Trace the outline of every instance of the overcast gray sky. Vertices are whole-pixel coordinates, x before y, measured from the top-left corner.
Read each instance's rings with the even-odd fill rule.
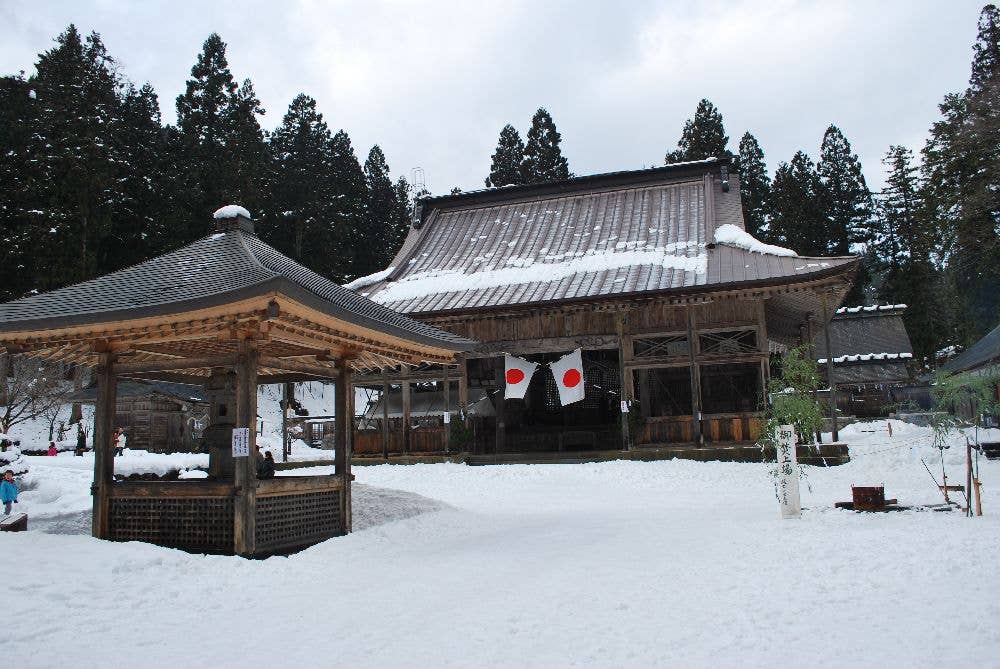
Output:
[[[83,32],[97,31],[130,80],[155,86],[165,121],[174,122],[174,105],[206,36],[215,30],[227,44],[230,67],[237,79],[251,78],[267,112],[262,125],[273,130],[296,93],[313,95],[331,128],[347,130],[362,162],[372,144],[380,143],[395,174],[409,177],[412,168],[421,167],[432,192],[482,188],[501,127],[510,121],[525,136],[536,107],[548,108],[563,138],[562,147],[574,174],[587,174],[659,165],[703,96],[721,108],[733,151],[744,131],[751,130],[763,146],[770,170],[801,148],[817,159],[823,132],[831,122],[840,126],[860,156],[872,188],[883,185],[881,158],[891,143],[921,148],[943,95],[966,87],[981,1],[947,0],[939,2],[888,0],[853,2],[619,1],[370,2],[161,2],[1,0],[0,5],[0,73],[31,72],[36,58],[71,21]]]

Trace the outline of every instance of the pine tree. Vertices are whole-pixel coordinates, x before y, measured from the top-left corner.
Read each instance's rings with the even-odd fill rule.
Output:
[[[836,126],[832,125],[825,132],[822,144],[820,160],[817,167],[821,185],[821,203],[832,233],[830,252],[835,255],[848,255],[852,245],[869,241],[869,231],[872,212],[872,198],[864,177],[859,159],[852,151],[850,143]]]
[[[117,176],[127,167],[116,163],[113,129],[117,126],[120,103],[117,93],[120,83],[114,72],[114,64],[98,35],[94,32],[84,40],[72,24],[57,40],[56,48],[40,55],[35,74],[29,83],[36,96],[36,113],[32,119],[32,144],[29,149],[34,161],[35,212],[31,222],[37,268],[31,285],[42,291],[89,278],[99,271],[115,270],[119,265],[102,252],[102,246],[113,238],[114,210]]]
[[[770,195],[770,181],[768,177],[763,151],[756,139],[751,133],[747,131],[741,139],[739,146],[739,159],[738,164],[740,187],[744,221],[747,232],[759,237],[766,228]]]
[[[390,247],[389,261],[401,247],[409,231],[411,225],[412,199],[411,187],[405,177],[400,177],[395,184],[396,208],[396,213],[393,219],[393,226],[390,231]]]
[[[665,159],[666,164],[700,160],[718,157],[732,157],[731,153],[728,149],[728,137],[725,133],[722,116],[718,109],[707,99],[702,99],[697,106],[694,117],[686,121],[677,149],[666,154]]]
[[[0,193],[4,193],[0,200],[0,242],[4,250],[4,261],[0,263],[0,300],[5,301],[23,296],[33,285],[35,256],[33,252],[34,240],[32,221],[36,215],[33,204],[36,195],[34,161],[31,156],[33,118],[36,112],[31,90],[23,74],[0,78]]]
[[[543,108],[539,108],[534,115],[524,151],[524,158],[521,165],[521,183],[541,183],[569,178],[568,162],[561,152],[560,145],[561,137],[549,113]]]
[[[367,253],[361,260],[361,266],[356,270],[359,275],[369,274],[385,268],[395,253],[396,230],[398,218],[397,194],[390,177],[390,170],[380,146],[374,145],[370,152],[364,166],[364,171],[368,192],[364,242]]]
[[[486,187],[497,187],[520,184],[522,180],[521,166],[525,156],[525,147],[517,131],[512,125],[508,124],[501,131],[496,150],[493,155],[490,173],[485,180]]]
[[[371,273],[362,270],[371,266],[372,262],[369,256],[372,250],[368,248],[367,223],[368,190],[365,174],[352,146],[350,138],[344,130],[340,130],[334,135],[331,145],[332,162],[336,191],[337,210],[336,217],[350,243],[350,248],[343,251],[344,280]]]
[[[878,301],[891,304],[904,303],[908,305],[904,318],[916,357],[926,364],[934,365],[934,353],[942,341],[948,339],[949,323],[946,317],[947,310],[942,297],[944,278],[934,266],[932,259],[934,237],[923,201],[911,150],[901,146],[891,146],[883,161],[889,171],[886,184],[878,201],[878,214],[875,220],[870,253],[879,276]]]
[[[827,241],[830,237],[827,222],[819,202],[820,184],[819,176],[811,159],[803,151],[797,151],[790,163],[781,163],[776,172],[771,189],[772,217],[768,227],[768,239],[775,243],[790,247],[801,255],[810,256],[828,255],[829,246]]]
[[[187,82],[185,92],[176,100],[177,120],[185,162],[196,192],[196,200],[190,203],[184,240],[191,240],[204,234],[208,229],[211,213],[218,207],[229,203],[227,193],[236,181],[234,163],[227,151],[227,140],[234,132],[234,127],[229,126],[231,106],[239,90],[228,65],[226,57],[226,45],[218,34],[212,33],[205,41]]]
[[[1000,308],[1000,200],[996,192],[996,175],[1000,169],[1000,24],[1000,13],[994,5],[987,5],[981,12],[971,71],[969,88],[962,95],[948,95],[940,106],[943,118],[932,127],[930,137],[924,149],[923,175],[925,180],[928,205],[941,225],[946,244],[948,270],[953,276],[962,307],[960,336],[967,344],[995,326]]]
[[[270,172],[271,162],[263,131],[257,118],[265,114],[250,80],[246,79],[232,96],[224,110],[224,148],[230,166],[229,181],[224,184],[223,197],[226,202],[239,203],[248,208],[258,219],[268,217],[272,201],[270,186],[272,181]]]
[[[304,94],[300,94],[291,102],[281,124],[270,137],[270,153],[274,161],[274,207],[277,212],[274,225],[268,228],[265,238],[279,249],[320,274],[340,281],[349,270],[344,262],[348,231],[340,217],[339,191],[333,159],[333,137],[322,115],[317,111],[316,100]]]

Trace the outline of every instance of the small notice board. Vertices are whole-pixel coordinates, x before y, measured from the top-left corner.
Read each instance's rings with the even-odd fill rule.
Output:
[[[232,457],[249,457],[249,428],[233,428],[232,435]]]

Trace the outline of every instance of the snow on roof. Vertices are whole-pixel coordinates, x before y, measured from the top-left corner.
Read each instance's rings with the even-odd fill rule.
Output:
[[[866,312],[900,310],[905,310],[908,306],[905,304],[894,304],[892,305],[877,305],[848,307],[841,307],[835,312],[838,314]]]
[[[429,295],[457,291],[485,289],[511,285],[558,281],[577,274],[629,268],[639,266],[657,266],[701,274],[707,272],[707,257],[703,252],[693,257],[675,254],[683,249],[702,247],[694,242],[681,242],[644,250],[611,250],[590,253],[581,257],[555,262],[531,262],[522,260],[507,267],[468,273],[458,270],[444,270],[415,273],[387,286],[371,298],[376,302],[389,303],[412,299]]]
[[[732,224],[724,224],[715,229],[714,240],[716,244],[726,244],[752,252],[779,256],[792,257],[797,256],[796,252],[790,249],[761,242],[741,228]]]
[[[357,290],[379,282],[385,279],[395,270],[395,266],[390,266],[385,269],[369,275],[360,277],[350,282],[343,285],[344,288],[351,290]]]
[[[248,210],[241,206],[237,205],[226,205],[216,210],[213,215],[213,219],[221,219],[234,218],[241,216],[251,220],[251,216]]]
[[[905,352],[901,353],[875,353],[851,355],[846,355],[834,357],[833,363],[854,362],[860,362],[902,359],[913,358],[912,353]],[[827,358],[821,358],[817,360],[818,365],[827,363]]]

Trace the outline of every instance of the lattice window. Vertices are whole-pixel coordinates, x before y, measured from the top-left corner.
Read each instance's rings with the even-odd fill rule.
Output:
[[[231,553],[233,549],[233,503],[231,498],[186,497],[137,497],[133,498],[111,498],[109,511],[110,521],[109,533],[112,540],[125,541],[141,541],[194,551]]]
[[[701,365],[701,375],[702,405],[704,413],[733,413],[759,410],[762,395],[762,385],[760,365],[756,364],[737,363],[721,365]]]
[[[303,546],[341,534],[341,490],[307,492],[299,494],[257,497],[256,539],[258,552]]]
[[[689,344],[686,335],[672,335],[660,337],[633,337],[633,350],[635,358],[668,357],[685,357],[689,355]]]
[[[661,369],[636,370],[638,399],[643,408],[643,414],[654,417],[692,415],[692,392],[690,370],[687,366]]]
[[[758,352],[756,330],[733,330],[713,333],[700,333],[699,340],[701,354],[724,354]]]

